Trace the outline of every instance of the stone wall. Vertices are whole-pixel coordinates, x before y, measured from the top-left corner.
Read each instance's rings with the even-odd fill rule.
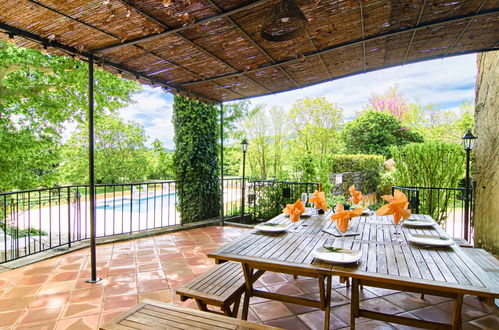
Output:
[[[478,72],[476,86],[475,134],[478,138],[474,152],[475,160],[475,169],[476,189],[474,221],[475,241],[477,245],[496,254],[499,254],[499,83],[499,51],[478,54]]]

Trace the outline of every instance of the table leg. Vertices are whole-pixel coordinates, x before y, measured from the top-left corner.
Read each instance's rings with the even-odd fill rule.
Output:
[[[463,298],[463,294],[457,294],[455,299],[453,311],[452,320],[452,329],[461,329],[462,327],[462,322],[461,317]]]
[[[350,325],[350,329],[355,329],[356,318],[359,316],[359,280],[355,278],[352,278],[351,297],[351,310]]]
[[[243,320],[247,320],[248,315],[249,303],[253,288],[252,283],[252,274],[253,272],[248,265],[249,264],[242,263],[243,270],[245,281],[246,290],[245,291],[243,305],[242,314],[242,318]]]
[[[325,330],[329,330],[330,316],[331,303],[331,299],[332,293],[331,295],[332,285],[332,275],[328,275],[327,277],[326,275],[326,290],[325,295],[326,293],[325,300],[326,305],[325,308],[324,329]]]

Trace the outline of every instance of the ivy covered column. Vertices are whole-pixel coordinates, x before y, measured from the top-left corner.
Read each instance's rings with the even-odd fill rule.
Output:
[[[215,106],[175,95],[173,107],[173,120],[175,135],[174,170],[177,183],[178,209],[181,214],[182,223],[189,223],[219,216],[220,206],[220,195],[219,172],[217,138],[217,128],[218,112]]]

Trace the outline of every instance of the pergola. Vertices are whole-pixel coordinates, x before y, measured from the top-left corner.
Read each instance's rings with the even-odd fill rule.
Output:
[[[12,39],[19,46],[45,50],[51,54],[75,56],[89,63],[89,136],[91,224],[95,223],[94,211],[93,148],[93,70],[94,64],[114,73],[154,86],[161,86],[168,91],[211,103],[217,103],[292,90],[352,75],[425,60],[498,49],[499,41],[499,2],[490,0],[296,0],[309,22],[305,33],[289,41],[271,42],[261,38],[260,29],[271,9],[279,0],[240,1],[228,0],[78,0],[67,1],[46,0],[2,0],[0,4],[0,32],[0,40]],[[92,231],[92,281],[96,281],[95,252],[95,233]]]

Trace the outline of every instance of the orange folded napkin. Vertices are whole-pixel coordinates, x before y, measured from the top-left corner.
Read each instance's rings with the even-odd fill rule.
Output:
[[[349,191],[351,195],[353,204],[359,204],[362,200],[362,194],[360,191],[356,191],[355,186],[356,185],[352,185],[349,189]]]
[[[395,188],[394,195],[383,195],[382,198],[389,203],[384,205],[379,209],[376,212],[377,215],[381,216],[393,214],[395,224],[399,224],[401,218],[405,219],[409,218],[411,214],[411,210],[408,210],[407,208],[409,204],[408,200],[405,194]]]
[[[314,203],[315,208],[317,209],[321,209],[325,211],[327,211],[327,205],[325,196],[324,192],[320,192],[316,190],[310,198],[309,201],[310,203]]]
[[[346,232],[347,230],[350,218],[353,218],[361,215],[363,210],[362,208],[358,208],[352,211],[348,210],[344,210],[344,207],[342,203],[338,203],[336,206],[336,213],[332,215],[331,219],[334,221],[337,221],[337,228],[342,232]]]
[[[289,215],[292,222],[297,222],[299,219],[301,214],[303,214],[305,210],[305,206],[304,205],[299,198],[294,204],[287,204],[286,206],[283,210],[284,213]]]

